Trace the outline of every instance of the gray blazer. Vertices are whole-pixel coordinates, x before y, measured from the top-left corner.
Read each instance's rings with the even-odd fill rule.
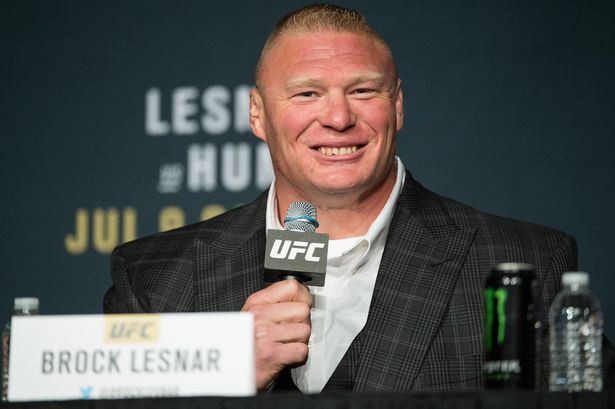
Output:
[[[534,264],[543,286],[543,315],[559,290],[562,271],[576,270],[576,244],[572,237],[553,229],[487,214],[456,201],[431,193],[407,174],[405,184],[396,205],[378,275],[367,321],[324,390],[385,391],[459,391],[480,389],[483,354],[484,281],[491,266],[500,262],[515,261]],[[251,203],[209,220],[140,239],[120,246],[112,254],[112,286],[104,296],[105,313],[215,311],[238,311],[250,294],[264,287],[265,222],[266,192]],[[615,384],[613,350],[605,339],[604,349],[605,383],[607,387]],[[542,387],[546,388],[548,365],[547,342],[544,338]]]

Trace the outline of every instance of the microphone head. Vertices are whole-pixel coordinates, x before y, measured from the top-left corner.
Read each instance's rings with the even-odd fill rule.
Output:
[[[285,230],[297,231],[310,233],[314,233],[316,229],[319,225],[317,221],[317,215],[316,208],[313,204],[305,202],[291,202],[289,206],[285,217],[284,224]]]

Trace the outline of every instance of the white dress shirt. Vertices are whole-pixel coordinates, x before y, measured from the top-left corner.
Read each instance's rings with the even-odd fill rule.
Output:
[[[311,313],[312,330],[308,345],[309,351],[306,364],[291,370],[293,381],[303,393],[317,393],[321,392],[351,344],[366,323],[377,274],[396,202],[405,180],[405,169],[400,159],[396,156],[397,166],[396,182],[388,200],[378,216],[363,236],[329,241],[325,287],[308,286],[314,297],[314,303]],[[284,229],[278,218],[274,179],[269,192],[267,204],[266,229]]]

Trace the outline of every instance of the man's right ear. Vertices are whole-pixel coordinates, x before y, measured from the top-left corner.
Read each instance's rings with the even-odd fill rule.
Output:
[[[263,100],[261,95],[257,88],[253,88],[250,92],[250,107],[249,111],[250,115],[250,126],[252,131],[255,136],[262,140],[266,142],[266,135],[264,131],[264,109]]]

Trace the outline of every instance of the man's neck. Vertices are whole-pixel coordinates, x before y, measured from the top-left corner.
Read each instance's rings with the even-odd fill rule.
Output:
[[[317,207],[319,227],[316,232],[329,234],[329,239],[333,240],[361,236],[365,234],[373,222],[379,215],[389,198],[396,182],[397,173],[396,166],[393,166],[386,179],[369,191],[359,193],[304,195],[290,195],[284,188],[280,189],[276,186],[276,193],[278,204],[278,216],[282,226],[286,210],[292,201],[303,200],[309,201]]]

